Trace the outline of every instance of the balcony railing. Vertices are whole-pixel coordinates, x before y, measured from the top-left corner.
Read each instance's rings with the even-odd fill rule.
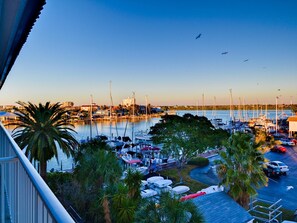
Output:
[[[0,211],[1,223],[8,222],[53,223],[55,222],[62,223],[70,223],[74,221],[40,176],[27,158],[0,122],[0,186],[1,184],[0,191]]]

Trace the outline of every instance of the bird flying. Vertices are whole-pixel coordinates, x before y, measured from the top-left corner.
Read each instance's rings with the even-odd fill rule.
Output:
[[[293,189],[295,188],[292,186],[287,186],[287,191]]]
[[[223,52],[220,54],[225,55],[229,52],[225,51],[227,52]]]
[[[250,59],[247,59],[242,62],[246,62]]]
[[[202,34],[200,33],[196,38],[196,39],[200,38]]]

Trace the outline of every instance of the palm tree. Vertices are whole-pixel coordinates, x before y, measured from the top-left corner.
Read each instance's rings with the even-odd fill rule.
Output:
[[[135,217],[136,222],[141,223],[182,223],[199,223],[204,222],[203,218],[196,206],[193,202],[189,200],[182,202],[176,197],[172,197],[169,193],[162,193],[160,197],[159,203],[157,204],[152,200],[143,200],[143,203],[139,205],[139,209],[136,213],[136,219]]]
[[[264,161],[264,157],[262,153],[258,149],[259,145],[254,143],[251,136],[247,134],[243,133],[234,133],[229,139],[226,145],[226,151],[221,151],[220,155],[222,159],[217,161],[218,166],[217,167],[218,175],[221,180],[221,184],[229,188],[228,192],[239,204],[245,208],[247,208],[249,203],[250,196],[257,194],[256,189],[267,184],[268,180],[263,171],[262,166],[262,162]]]
[[[74,127],[66,123],[66,119],[63,118],[67,111],[63,108],[62,108],[60,103],[50,104],[50,102],[46,102],[43,106],[40,102],[38,106],[31,103],[17,102],[22,107],[16,108],[16,113],[18,120],[14,129],[12,136],[20,147],[21,149],[25,149],[25,154],[31,162],[37,160],[40,164],[40,174],[45,180],[46,178],[47,161],[55,156],[58,162],[58,148],[60,148],[68,157],[73,154],[74,150],[78,147],[78,141],[74,138],[73,133],[77,133],[70,127]]]
[[[101,188],[111,185],[117,182],[120,177],[122,173],[122,169],[116,157],[112,152],[103,149],[99,149],[92,152],[84,153],[84,156],[82,156],[77,165],[75,171],[78,181],[82,184],[86,191],[92,191],[92,190],[96,191]]]
[[[115,154],[109,150],[105,142],[97,139],[93,139],[90,141],[83,144],[79,147],[78,151],[74,157],[77,164],[74,173],[80,186],[80,193],[85,195],[77,208],[80,211],[85,213],[86,221],[96,222],[100,222],[104,219],[106,223],[110,223],[112,219],[111,210],[111,198],[114,192],[113,186],[117,183],[122,173],[122,169]]]
[[[140,195],[141,180],[143,176],[139,171],[134,171],[129,168],[127,171],[127,175],[125,179],[124,180],[125,183],[128,188],[128,194],[130,198],[135,200],[139,200],[141,196]]]
[[[114,221],[117,223],[129,223],[133,222],[134,217],[137,206],[138,201],[133,199],[129,196],[128,197],[129,192],[129,188],[120,182],[117,186],[116,190],[112,197],[112,206]]]

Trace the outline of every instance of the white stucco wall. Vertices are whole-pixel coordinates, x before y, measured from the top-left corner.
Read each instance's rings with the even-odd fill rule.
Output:
[[[297,131],[297,122],[290,121],[289,124],[289,131],[291,132],[294,131],[292,132]]]

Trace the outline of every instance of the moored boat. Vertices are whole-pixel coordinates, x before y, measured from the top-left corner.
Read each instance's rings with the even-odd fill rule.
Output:
[[[178,195],[183,194],[189,191],[190,189],[189,187],[184,185],[179,185],[181,186],[177,186],[173,188],[172,187],[172,192],[174,195]]]

